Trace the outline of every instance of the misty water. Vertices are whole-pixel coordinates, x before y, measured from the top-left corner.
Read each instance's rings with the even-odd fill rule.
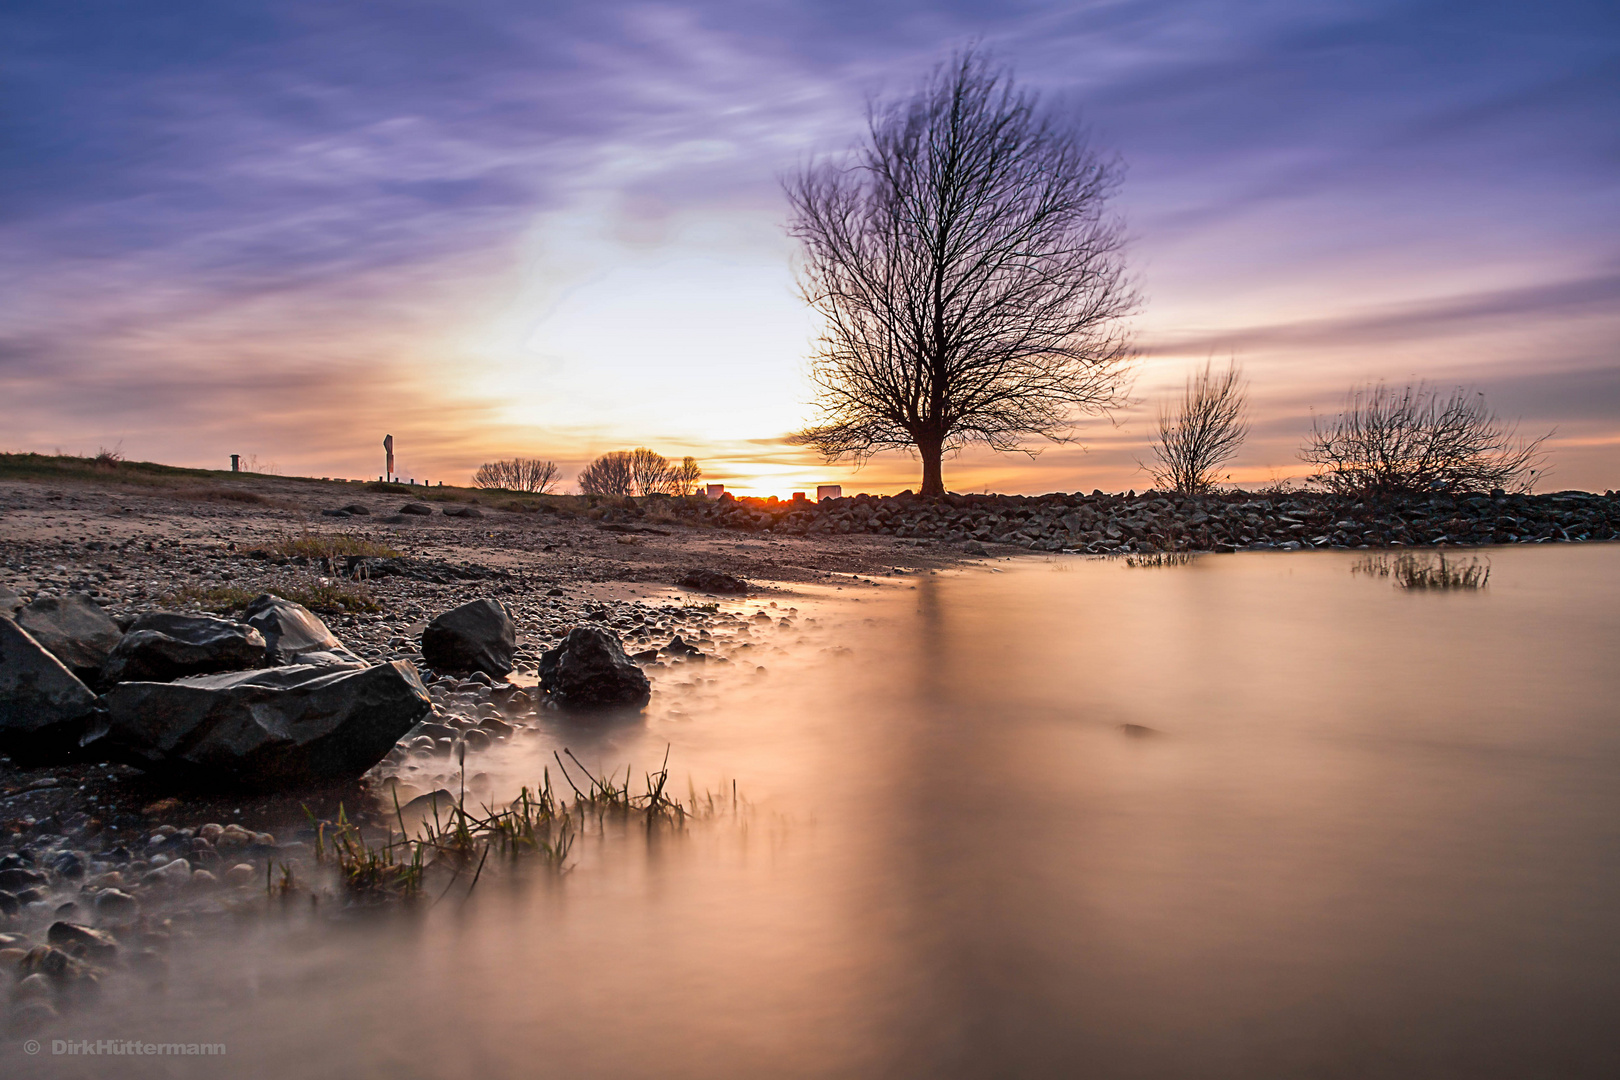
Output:
[[[52,1036],[225,1042],[226,1060],[10,1059],[32,1075],[316,1077],[1564,1077],[1620,1075],[1613,1016],[1620,980],[1620,546],[1492,550],[1489,587],[1479,592],[1417,593],[1353,571],[1352,553],[1215,555],[1182,567],[1131,568],[1116,560],[1034,557],[792,600],[798,618],[736,663],[663,673],[645,720],[600,728],[552,722],[475,763],[496,795],[512,795],[565,745],[590,766],[654,769],[668,744],[676,790],[719,793],[713,814],[680,830],[606,829],[579,842],[567,875],[504,873],[424,914],[333,921],[298,911],[246,920],[179,948],[165,990],[115,990]]]

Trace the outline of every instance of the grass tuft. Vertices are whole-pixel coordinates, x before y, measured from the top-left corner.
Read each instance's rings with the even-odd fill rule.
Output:
[[[367,538],[345,533],[319,533],[306,530],[296,535],[283,537],[252,549],[267,555],[318,560],[329,560],[351,556],[389,558],[399,558],[401,553],[393,548]]]
[[[1128,567],[1144,568],[1188,565],[1195,560],[1197,553],[1186,551],[1155,551],[1151,552],[1126,555],[1125,562]]]
[[[1490,562],[1473,556],[1466,563],[1459,560],[1448,561],[1443,552],[1435,556],[1403,553],[1392,559],[1386,556],[1369,556],[1352,565],[1352,573],[1371,576],[1393,578],[1395,586],[1408,589],[1469,590],[1485,588],[1490,575]]]
[[[394,794],[394,820],[383,837],[367,837],[359,826],[349,821],[342,806],[335,821],[319,821],[308,815],[315,834],[314,853],[317,863],[332,867],[348,897],[359,903],[413,902],[423,898],[430,870],[447,869],[450,876],[435,903],[467,879],[462,899],[468,898],[494,856],[496,865],[533,861],[552,874],[566,873],[571,850],[588,818],[642,821],[649,829],[662,825],[680,827],[693,817],[714,817],[716,797],[707,795],[708,813],[701,812],[695,792],[690,808],[668,794],[668,748],[660,770],[646,775],[644,793],[631,794],[629,767],[622,783],[616,776],[597,778],[565,748],[572,770],[554,753],[572,798],[557,792],[547,768],[537,788],[522,787],[517,798],[504,805],[468,806],[465,790],[465,757],[461,793],[442,815],[436,802],[431,816],[412,831]],[[738,800],[733,786],[730,813],[737,814]],[[572,772],[578,772],[585,785],[577,783]]]

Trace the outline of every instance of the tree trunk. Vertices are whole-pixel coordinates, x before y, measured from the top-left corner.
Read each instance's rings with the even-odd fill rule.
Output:
[[[919,494],[926,498],[941,498],[945,493],[942,477],[942,439],[924,437],[917,440],[917,450],[922,459],[923,473]]]

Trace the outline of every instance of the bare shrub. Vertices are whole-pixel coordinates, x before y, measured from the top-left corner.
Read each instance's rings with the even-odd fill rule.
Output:
[[[1345,409],[1330,421],[1317,420],[1300,457],[1318,469],[1311,482],[1332,492],[1362,497],[1383,498],[1440,491],[1530,490],[1544,455],[1541,446],[1552,433],[1528,440],[1517,437],[1516,425],[1504,422],[1486,406],[1483,395],[1459,387],[1446,396],[1422,383],[1397,390],[1381,384],[1351,390]]]
[[[582,494],[615,497],[629,496],[634,492],[634,475],[631,453],[624,451],[614,451],[600,456],[589,464],[577,477]]]
[[[506,490],[532,494],[545,494],[556,482],[561,471],[555,462],[541,459],[516,458],[486,463],[481,466],[474,475],[474,484],[480,488]]]
[[[669,493],[674,485],[674,468],[666,458],[646,447],[639,447],[630,452],[630,466],[636,493],[642,495]]]
[[[695,493],[703,474],[698,462],[693,456],[685,456],[679,466],[673,468],[671,493],[680,496],[687,496]]]
[[[1212,491],[1218,479],[1217,468],[1237,454],[1249,430],[1246,420],[1247,396],[1237,363],[1229,363],[1225,371],[1217,373],[1207,361],[1202,370],[1188,377],[1179,405],[1173,409],[1160,406],[1157,442],[1153,448],[1159,465],[1149,468],[1157,487],[1186,494]]]
[[[827,321],[812,368],[819,422],[795,436],[831,460],[905,448],[922,458],[922,496],[943,495],[942,456],[977,441],[999,451],[1022,451],[1029,435],[1065,441],[1078,414],[1106,412],[1119,403],[1131,353],[1119,320],[1138,304],[1123,272],[1123,231],[1104,206],[1119,182],[1117,165],[1095,152],[1066,115],[1042,107],[1036,93],[1016,85],[1009,70],[970,47],[939,66],[910,97],[871,106],[866,142],[848,159],[812,163],[787,183],[792,235],[802,244],[801,294]]]

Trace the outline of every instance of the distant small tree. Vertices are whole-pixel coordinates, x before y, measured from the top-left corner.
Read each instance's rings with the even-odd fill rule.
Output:
[[[672,493],[683,496],[691,495],[695,492],[703,474],[696,459],[691,456],[685,456],[680,465],[674,467]]]
[[[646,447],[639,447],[630,452],[630,464],[636,493],[642,495],[670,493],[674,482],[674,468],[666,458]]]
[[[1300,457],[1319,469],[1311,481],[1332,492],[1378,498],[1442,491],[1530,490],[1544,455],[1541,446],[1552,433],[1528,440],[1517,438],[1516,425],[1504,422],[1487,407],[1482,394],[1458,387],[1447,396],[1422,384],[1397,390],[1382,384],[1351,390],[1344,410],[1330,421],[1317,420]]]
[[[631,495],[634,489],[635,479],[631,452],[614,451],[600,456],[589,464],[577,477],[582,494],[618,497]]]
[[[1229,363],[1224,372],[1215,372],[1208,361],[1200,371],[1188,376],[1178,407],[1160,406],[1157,441],[1154,450],[1158,465],[1149,468],[1157,486],[1186,494],[1206,493],[1216,485],[1218,467],[1236,455],[1248,433],[1246,418],[1247,395],[1237,363]]]
[[[483,464],[474,474],[474,484],[480,488],[508,490],[542,495],[555,484],[560,472],[556,462],[537,459],[514,458]]]

